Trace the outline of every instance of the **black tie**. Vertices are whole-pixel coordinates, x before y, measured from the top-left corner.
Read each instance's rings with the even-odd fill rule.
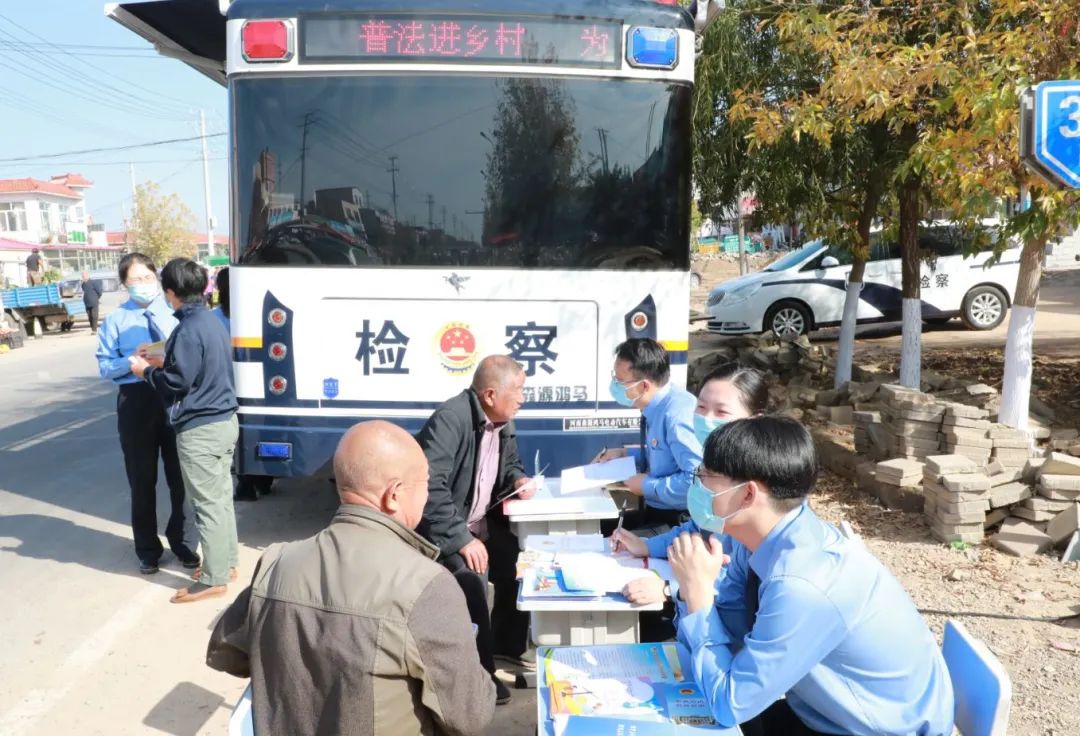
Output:
[[[642,416],[639,423],[640,451],[637,463],[637,469],[639,473],[647,473],[649,469],[647,450],[647,423],[645,417]]]
[[[748,567],[748,575],[746,587],[746,605],[750,618],[750,625],[752,629],[755,620],[759,605],[759,594],[761,579],[753,569]]]

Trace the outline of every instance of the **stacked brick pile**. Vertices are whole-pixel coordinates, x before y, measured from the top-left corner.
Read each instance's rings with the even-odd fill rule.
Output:
[[[970,458],[960,455],[939,455],[926,458],[923,475],[924,507],[933,536],[944,542],[958,542],[977,543],[982,541],[988,511],[991,507],[991,482],[983,467]]]
[[[992,458],[1006,468],[1024,468],[1029,460],[1031,443],[1026,432],[1002,425],[996,425],[989,428],[988,436],[993,443]]]
[[[942,429],[942,450],[948,454],[961,455],[970,459],[984,466],[990,459],[994,444],[988,434],[991,427],[987,410],[961,404],[950,404],[944,413]]]
[[[922,486],[923,472],[923,463],[910,459],[900,458],[882,462],[874,466],[868,466],[865,471],[868,476],[859,478],[860,488],[869,488],[874,495],[889,508],[918,512],[923,510],[924,503]]]

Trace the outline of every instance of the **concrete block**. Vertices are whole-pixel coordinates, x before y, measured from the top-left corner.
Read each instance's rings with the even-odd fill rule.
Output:
[[[1046,523],[1053,519],[1056,514],[1052,512],[1038,511],[1021,506],[1014,506],[1011,510],[1013,516],[1024,519],[1033,523]]]
[[[977,512],[984,513],[990,510],[989,502],[989,498],[977,498],[969,500],[964,496],[956,496],[950,497],[935,493],[935,506],[938,511],[944,513],[960,514]]]
[[[1004,425],[992,425],[989,430],[989,435],[991,439],[1010,439],[1028,441],[1028,434],[1024,430],[1020,430]]]
[[[1075,457],[1080,457],[1080,444],[1074,444],[1069,447],[1068,453],[1072,456]]]
[[[946,475],[942,477],[942,483],[948,491],[957,492],[973,492],[988,491],[991,489],[990,478],[984,475],[975,473],[977,474],[968,474]]]
[[[1073,428],[1060,428],[1051,430],[1050,439],[1052,441],[1074,441],[1080,439],[1080,430]]]
[[[1017,503],[1027,498],[1032,496],[1031,487],[1020,483],[1011,483],[990,490],[991,507],[996,508]]]
[[[1001,472],[988,475],[990,482],[992,488],[1001,486],[1010,483],[1021,481],[1024,475],[1023,470],[1016,468],[1005,468],[994,461],[991,462],[1001,468]]]
[[[923,463],[902,459],[895,459],[878,463],[875,469],[879,480],[884,476],[889,477],[904,478],[914,476],[921,477],[923,470]]]
[[[911,449],[924,450],[932,450],[935,454],[940,452],[940,442],[935,438],[902,437],[898,437],[896,447],[901,450]]]
[[[1059,475],[1080,476],[1080,458],[1070,456],[1062,453],[1054,452],[1047,458],[1041,468],[1040,474]]]
[[[969,395],[974,397],[991,396],[997,395],[998,391],[994,388],[988,385],[979,383],[967,386],[966,390]]]
[[[925,502],[921,486],[896,486],[883,483],[877,483],[877,496],[880,502],[890,509],[918,513],[925,511]]]
[[[991,459],[991,450],[987,448],[970,447],[962,445],[956,445],[954,446],[946,446],[949,452],[953,454],[965,456],[973,460],[982,467]]]
[[[898,437],[926,439],[938,440],[940,432],[940,425],[933,423],[900,420],[891,422],[891,431]]]
[[[958,431],[945,431],[943,434],[944,442],[948,445],[961,445],[973,448],[984,448],[990,451],[994,446],[994,441],[986,437],[985,431],[979,430],[961,430],[957,428]]]
[[[940,505],[936,508],[934,518],[936,519],[936,523],[948,525],[956,525],[979,524],[981,529],[985,523],[986,512],[982,510],[958,513],[954,513],[942,510]]]
[[[829,408],[830,421],[835,424],[846,426],[854,425],[854,411],[852,407],[848,405],[842,406],[833,406]]]
[[[1039,475],[1038,482],[1039,486],[1044,488],[1061,491],[1080,491],[1080,476],[1070,475],[1059,475],[1045,472]]]
[[[1038,485],[1035,492],[1041,497],[1056,501],[1080,501],[1080,491],[1064,491],[1052,489],[1048,489]]]
[[[1045,458],[1037,457],[1031,457],[1024,466],[1024,475],[1023,482],[1030,484],[1034,484],[1041,472],[1042,467],[1045,463]]]
[[[980,466],[968,457],[949,454],[928,457],[925,464],[926,470],[938,476],[947,475],[953,475],[979,472]]]
[[[902,398],[909,398],[912,396],[919,396],[926,397],[926,395],[907,387],[897,384],[881,384],[879,391],[879,397],[889,402]]]
[[[1051,538],[1046,534],[1026,521],[1014,518],[1007,518],[1003,524],[1000,531],[991,538],[991,543],[1003,552],[1019,557],[1030,557],[1049,549],[1052,544]]]
[[[926,405],[925,407],[917,410],[913,409],[895,409],[891,412],[894,420],[911,421],[936,424],[934,425],[940,425],[945,413],[945,407],[938,405]]]
[[[1022,450],[1026,452],[1030,446],[1029,441],[1025,438],[1021,439],[1009,438],[991,438],[994,448]]]
[[[1080,503],[1072,503],[1064,510],[1055,515],[1048,525],[1046,532],[1055,546],[1067,541],[1080,527]]]
[[[984,409],[964,404],[954,404],[948,404],[945,417],[947,422],[949,418],[957,419],[984,420],[989,416],[989,412]]]
[[[930,526],[931,534],[940,541],[947,543],[958,542],[963,542],[976,545],[984,540],[984,532],[981,524],[965,525],[943,525],[939,523],[932,523]]]
[[[986,519],[984,523],[984,529],[988,529],[1001,523],[1008,517],[1010,512],[1008,508],[1000,508],[989,511],[986,515]]]
[[[1027,448],[1021,449],[1014,449],[994,447],[992,457],[1007,467],[1023,467],[1026,463],[1030,456],[1030,452]]]
[[[1020,505],[1034,510],[1051,512],[1056,514],[1067,509],[1073,502],[1069,500],[1059,500],[1049,499],[1039,496],[1034,496],[1024,500]]]
[[[861,411],[856,409],[853,414],[853,418],[856,426],[868,425],[874,423],[879,423],[883,420],[880,412],[872,411]]]

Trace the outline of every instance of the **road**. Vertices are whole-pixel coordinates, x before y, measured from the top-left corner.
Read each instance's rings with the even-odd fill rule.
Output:
[[[159,574],[145,577],[138,574],[129,525],[129,497],[116,430],[114,389],[96,377],[95,340],[84,324],[68,335],[48,335],[0,358],[0,574],[0,585],[8,602],[0,608],[0,735],[9,736],[168,734],[179,736],[226,733],[230,711],[246,683],[208,668],[204,662],[206,642],[218,615],[243,586],[232,585],[228,599],[181,606],[168,603],[172,592],[188,581],[177,561],[166,551]],[[240,580],[249,579],[261,550],[269,543],[307,537],[326,525],[336,506],[336,496],[328,482],[279,482],[276,492],[255,503],[236,506],[241,549]],[[532,734],[535,724],[534,692],[517,690],[510,705],[499,707],[491,735]],[[166,493],[159,493],[159,519],[166,519]]]

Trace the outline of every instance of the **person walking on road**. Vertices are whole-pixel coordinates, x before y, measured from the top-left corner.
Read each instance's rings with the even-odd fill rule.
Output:
[[[176,592],[172,599],[173,603],[187,603],[225,595],[229,581],[235,579],[238,560],[238,545],[230,469],[238,434],[237,409],[229,335],[220,321],[206,308],[203,296],[207,282],[206,270],[188,258],[176,258],[162,269],[162,287],[179,323],[167,342],[164,355],[145,352],[130,357],[131,372],[144,379],[170,407],[169,420],[177,434],[177,448],[185,484],[192,501],[204,559],[202,569],[195,575],[193,584]]]
[[[81,283],[84,303],[90,325],[91,332],[96,333],[98,328],[99,308],[100,302],[103,292],[102,284],[96,279],[91,279],[89,273],[85,271],[81,275]]]
[[[46,262],[43,256],[41,256],[39,248],[33,248],[30,256],[28,256],[25,262],[27,270],[27,274],[30,286],[36,286],[44,283],[44,277]]]
[[[186,569],[199,567],[200,559],[191,549],[195,546],[193,515],[185,509],[185,488],[177,452],[175,434],[166,417],[165,406],[151,387],[131,372],[129,359],[141,346],[166,339],[178,324],[160,291],[155,264],[141,252],[124,255],[119,264],[119,277],[130,298],[105,318],[98,336],[97,358],[101,377],[118,386],[117,409],[118,429],[131,496],[131,520],[136,554],[143,574],[156,574],[164,548],[158,536],[156,492],[159,456],[163,465],[170,496],[171,510],[165,533],[170,548]]]

